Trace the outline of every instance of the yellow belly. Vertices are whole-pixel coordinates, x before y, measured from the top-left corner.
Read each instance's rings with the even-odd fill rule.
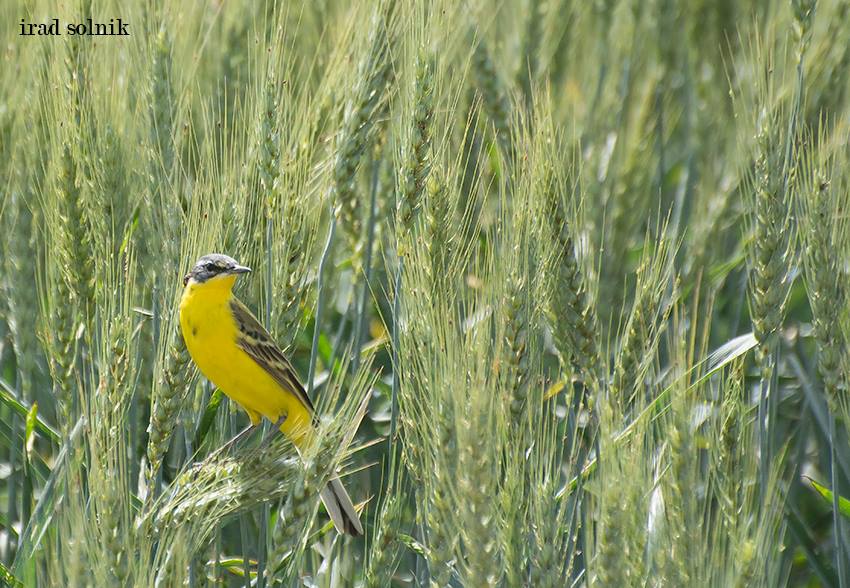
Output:
[[[180,320],[181,328],[189,353],[203,375],[229,397],[247,411],[253,423],[257,424],[262,416],[274,422],[284,415],[286,420],[279,429],[298,446],[302,446],[311,428],[311,414],[296,396],[283,388],[258,364],[236,344],[238,330],[229,306],[229,287],[224,296],[217,286],[202,284],[188,287],[184,292],[180,307]]]

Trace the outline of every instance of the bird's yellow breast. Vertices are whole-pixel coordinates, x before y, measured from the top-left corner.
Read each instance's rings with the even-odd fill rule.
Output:
[[[258,424],[261,415],[275,423],[282,415],[288,417],[280,429],[299,446],[311,427],[311,414],[293,393],[283,388],[237,344],[238,327],[230,306],[234,276],[227,276],[210,280],[201,284],[190,282],[185,288],[180,305],[180,325],[190,355],[204,376],[247,411],[253,423]]]

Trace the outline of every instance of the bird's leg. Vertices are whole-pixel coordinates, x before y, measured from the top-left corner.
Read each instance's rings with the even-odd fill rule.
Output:
[[[226,450],[237,443],[242,439],[246,437],[252,433],[259,426],[254,424],[250,424],[244,429],[228,441],[221,447],[216,452],[222,452]]]
[[[273,427],[265,436],[261,443],[261,447],[266,448],[274,437],[279,431],[280,427],[284,424],[287,418],[286,413],[278,418],[278,420],[274,423]]]

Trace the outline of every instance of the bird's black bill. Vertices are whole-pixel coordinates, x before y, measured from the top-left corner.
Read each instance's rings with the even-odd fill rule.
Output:
[[[246,266],[237,265],[228,269],[228,273],[237,274],[251,273],[252,269]]]

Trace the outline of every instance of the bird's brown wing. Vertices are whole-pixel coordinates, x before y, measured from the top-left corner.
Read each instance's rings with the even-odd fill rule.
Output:
[[[230,307],[238,329],[236,344],[244,351],[274,379],[281,387],[295,395],[315,418],[315,409],[293,367],[274,341],[271,336],[252,314],[248,308],[238,300],[234,298],[230,301]]]

